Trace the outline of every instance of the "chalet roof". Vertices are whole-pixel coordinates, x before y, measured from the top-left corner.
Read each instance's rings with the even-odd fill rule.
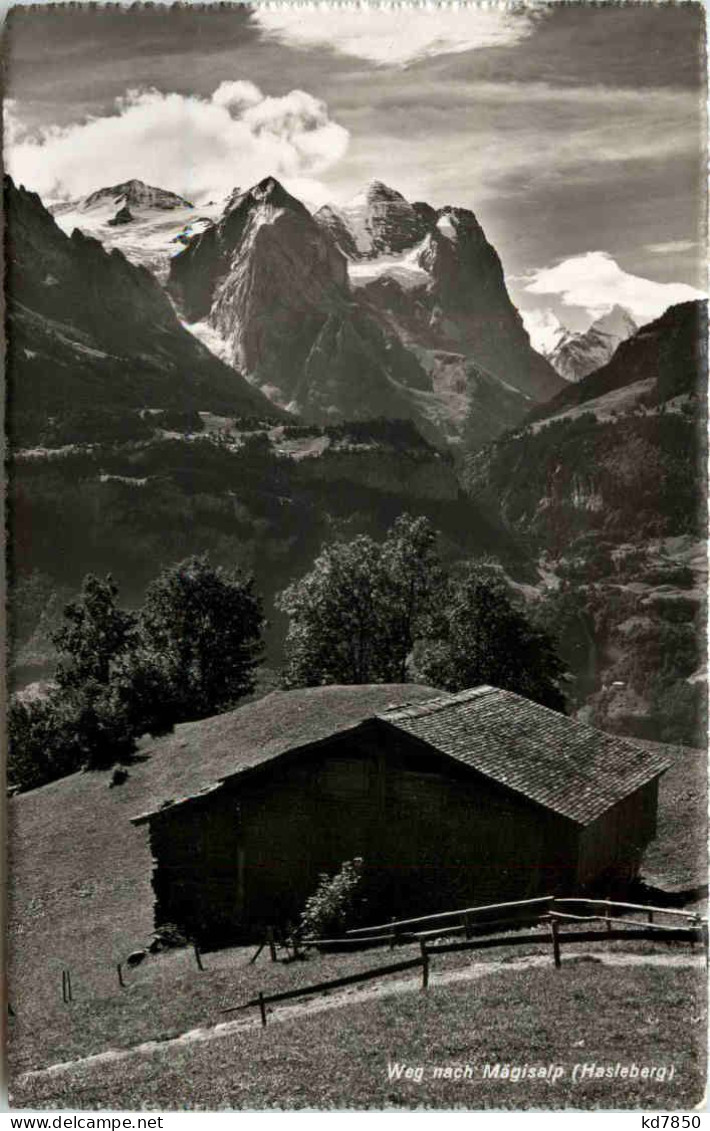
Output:
[[[435,689],[417,684],[383,684],[379,685],[335,685],[270,693],[261,699],[222,714],[177,726],[174,732],[143,749],[160,773],[151,792],[150,807],[133,821],[139,824],[160,810],[214,790],[229,778],[268,762],[294,749],[312,744],[355,727],[392,705],[417,704],[442,694]]]
[[[419,684],[332,686],[273,693],[233,711],[179,727],[154,748],[167,772],[161,781],[164,792],[153,796],[154,808],[132,819],[139,825],[164,808],[192,800],[220,788],[226,782],[290,752],[356,728],[367,722],[384,724],[410,736],[505,787],[583,826],[663,772],[669,764],[662,754],[578,722],[513,693],[485,686],[450,695]]]
[[[485,686],[383,713],[379,718],[491,779],[583,826],[598,818],[604,811],[664,772],[670,764],[662,752],[645,749],[629,741],[578,722],[509,691]]]

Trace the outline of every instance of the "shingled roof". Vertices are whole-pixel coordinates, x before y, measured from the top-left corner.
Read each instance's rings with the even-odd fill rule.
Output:
[[[380,714],[382,720],[506,787],[579,824],[588,825],[609,808],[664,772],[670,764],[660,752],[649,750],[576,721],[511,692],[486,685],[454,695],[444,695],[422,704],[410,705]]]
[[[228,779],[267,763],[295,749],[308,746],[358,726],[392,705],[417,704],[441,696],[441,692],[421,684],[379,684],[375,685],[334,685],[270,693],[262,698],[220,715],[179,725],[173,733],[145,748],[153,768],[155,780],[150,799],[150,808],[133,820],[138,825],[158,811],[189,800],[218,788]]]
[[[159,811],[203,796],[249,770],[256,769],[289,753],[374,721],[399,730],[507,788],[579,824],[586,825],[610,807],[665,771],[669,764],[660,754],[571,719],[511,692],[485,686],[450,695],[420,684],[332,686],[273,693],[228,713],[182,725],[152,748],[155,763],[166,770],[157,780],[153,808],[132,820],[139,825]]]

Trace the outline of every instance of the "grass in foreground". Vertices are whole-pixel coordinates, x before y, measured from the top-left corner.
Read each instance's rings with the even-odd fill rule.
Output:
[[[170,1039],[196,1027],[211,1026],[240,1014],[223,1015],[222,1010],[249,1000],[261,991],[267,994],[303,987],[420,956],[415,943],[391,950],[386,946],[358,952],[321,955],[311,949],[304,960],[272,963],[265,950],[254,966],[248,963],[256,947],[227,949],[203,955],[204,971],[198,970],[190,947],[147,958],[137,969],[123,969],[125,988],[119,986],[115,966],[72,970],[73,1002],[64,1005],[61,994],[61,970],[58,965],[52,982],[46,990],[20,983],[12,1002],[15,1015],[11,1023],[9,1058],[12,1075],[112,1049],[128,1048],[145,1041]],[[514,963],[530,955],[541,955],[552,964],[551,948],[545,927],[541,927],[539,943],[502,946],[486,950],[432,956],[432,976],[476,964]],[[690,956],[695,952],[685,943],[637,942],[606,942],[603,932],[594,943],[563,945],[563,954],[610,952]],[[419,978],[417,969],[369,983],[384,986],[400,978]]]
[[[558,971],[551,968],[501,971],[469,984],[437,988],[435,970],[429,992],[397,995],[277,1022],[209,1042],[176,1047],[118,1062],[79,1067],[60,1075],[27,1082],[12,1090],[14,1108],[216,1109],[221,1108],[410,1108],[422,1106],[477,1109],[579,1108],[687,1110],[700,1101],[704,1088],[705,980],[704,970],[637,967],[621,971],[594,964],[568,964]],[[573,1083],[572,1072],[576,1063],[664,1066],[667,1079],[594,1079]],[[560,1065],[565,1072],[555,1085],[541,1079],[484,1079],[483,1065]],[[435,1079],[433,1068],[472,1065],[473,1078]],[[391,1078],[387,1068],[395,1063],[423,1069],[421,1081]]]

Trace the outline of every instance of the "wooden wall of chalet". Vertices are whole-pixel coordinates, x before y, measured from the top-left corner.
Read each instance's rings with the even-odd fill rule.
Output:
[[[617,878],[625,882],[636,877],[645,846],[655,837],[659,778],[652,781],[614,806],[582,831],[580,841],[578,877],[580,885],[589,884],[599,877],[608,875],[610,882]]]
[[[155,816],[151,823],[157,922],[178,922],[209,944],[258,936],[266,925],[296,919],[321,872],[335,872],[343,861],[361,855],[367,864],[368,920],[530,896],[574,887],[577,873],[578,831],[570,822],[511,794],[394,731],[370,726],[243,776],[202,798]]]

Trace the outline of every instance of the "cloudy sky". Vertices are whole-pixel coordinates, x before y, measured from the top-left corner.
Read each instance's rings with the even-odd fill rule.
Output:
[[[451,8],[333,8],[317,4],[206,9],[77,11],[13,9],[7,20],[5,160],[11,174],[49,200],[72,198],[134,176],[203,202],[272,173],[311,205],[347,199],[376,177],[416,200],[472,207],[501,256],[511,294],[539,334],[554,328],[558,318],[576,329],[620,301],[642,322],[706,287],[703,224],[704,137],[703,9],[700,4],[580,4]]]

